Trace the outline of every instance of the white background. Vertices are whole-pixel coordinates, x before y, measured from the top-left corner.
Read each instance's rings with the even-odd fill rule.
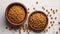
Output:
[[[56,31],[60,32],[60,31],[58,31],[59,26],[60,27],[58,24],[58,23],[60,20],[60,6],[59,8],[60,4],[60,0],[0,0],[0,34],[18,34],[20,33],[18,31],[16,32],[12,30],[11,31],[7,29],[6,28],[7,25],[6,25],[5,12],[6,7],[10,4],[15,2],[19,2],[25,5],[27,7],[25,8],[30,8],[29,12],[31,12],[29,14],[33,12],[34,11],[33,8],[34,6],[36,10],[38,10],[42,11],[46,13],[47,12],[43,11],[41,7],[43,6],[47,9],[49,9],[53,8],[54,10],[57,9],[58,9],[58,12],[54,15],[52,16],[57,16],[57,20],[55,20],[55,22],[53,26],[53,28],[52,26],[49,30],[48,28],[48,32],[45,33],[41,32],[40,33],[30,32],[30,34],[57,34],[52,31]],[[27,33],[22,31],[21,34],[27,34]],[[38,4],[36,4],[36,1],[38,1]],[[50,25],[48,21],[48,26],[47,27]],[[59,32],[58,34],[60,34]],[[49,16],[49,18],[50,18],[50,17]],[[13,33],[13,32],[14,32],[15,33]]]

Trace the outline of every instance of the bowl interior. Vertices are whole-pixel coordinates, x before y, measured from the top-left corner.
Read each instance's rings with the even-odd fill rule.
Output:
[[[19,3],[13,3],[9,5],[8,6],[6,9],[5,14],[6,18],[10,24],[11,23],[13,25],[21,25],[25,20],[27,16],[27,10],[25,6],[23,4]],[[25,12],[25,16],[24,20],[17,24],[16,24],[12,22],[11,21],[8,16],[8,13],[11,7],[15,5],[18,5],[24,8]]]
[[[32,13],[31,14],[29,17],[28,22],[29,26],[34,30],[39,31],[41,31],[45,29],[48,23],[48,17],[47,16],[44,12],[40,11],[35,11]],[[47,21],[46,19],[47,22],[44,28],[44,29],[39,30],[41,29],[36,29],[30,25],[29,21],[30,19],[30,17],[31,16],[35,13],[40,13],[44,14],[47,18],[46,17]]]

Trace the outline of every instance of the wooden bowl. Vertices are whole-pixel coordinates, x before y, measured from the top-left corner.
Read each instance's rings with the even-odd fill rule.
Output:
[[[5,14],[6,20],[7,18],[8,23],[14,26],[18,26],[22,25],[25,21],[27,17],[27,9],[26,8],[23,4],[16,2],[9,4],[7,8],[6,9]],[[12,22],[9,18],[8,15],[8,13],[11,7],[15,5],[18,5],[22,7],[23,7],[23,8],[25,12],[25,16],[23,20],[17,24]]]
[[[43,31],[46,27],[48,23],[48,18],[45,13],[41,11],[34,11],[33,13],[31,13],[28,19],[29,28],[32,29],[34,32],[40,32]],[[41,28],[38,28],[38,26],[35,27],[34,25],[36,24],[38,25],[37,23],[39,23],[40,24],[41,23],[42,24],[43,22],[41,21],[39,22],[37,20],[34,20],[35,18],[36,17],[36,19],[38,18],[39,21],[39,19],[38,16],[36,16],[37,13],[42,14],[46,17],[46,20],[45,21],[47,22],[45,23],[44,27]],[[35,14],[35,17],[32,17],[32,15],[34,15]],[[44,25],[39,25],[39,27]],[[32,23],[35,23],[35,24]],[[44,19],[43,19],[44,20]],[[35,22],[34,22],[35,21]],[[36,21],[37,21],[37,22]],[[36,23],[35,23],[36,22]]]

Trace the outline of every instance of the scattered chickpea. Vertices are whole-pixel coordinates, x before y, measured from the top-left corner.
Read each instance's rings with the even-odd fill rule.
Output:
[[[50,18],[53,19],[53,17]]]
[[[12,28],[9,28],[10,31]]]
[[[53,14],[55,14],[55,11],[53,9]]]
[[[60,25],[60,22],[57,23]]]
[[[29,32],[26,33],[31,34]]]
[[[54,21],[53,22],[54,24]]]
[[[57,19],[57,17],[54,18]]]
[[[19,29],[19,34],[21,33],[21,29]]]
[[[5,28],[8,29],[8,27]]]
[[[28,13],[29,15],[29,12]]]
[[[44,29],[44,33],[48,31],[48,29],[46,29],[45,31]]]
[[[28,9],[29,11],[29,8]]]
[[[25,26],[23,26],[23,32],[25,32]]]
[[[46,29],[46,33],[48,30],[49,29]]]
[[[43,32],[45,33],[47,31],[44,30]]]
[[[58,31],[56,31],[56,34],[58,34]]]
[[[50,25],[48,28],[50,29]]]
[[[42,5],[42,9],[45,10],[45,9]]]
[[[50,12],[47,13],[50,14]]]
[[[50,24],[52,24],[52,21],[50,21]]]
[[[53,24],[50,25],[53,26]]]
[[[48,12],[48,10],[45,11]]]
[[[51,12],[53,10],[51,7]]]
[[[60,28],[59,26],[59,30],[60,32]]]
[[[50,18],[52,16],[50,13]]]
[[[32,9],[35,10],[35,8]]]
[[[56,13],[58,11],[56,8]]]
[[[38,4],[38,1],[36,1],[36,4]]]

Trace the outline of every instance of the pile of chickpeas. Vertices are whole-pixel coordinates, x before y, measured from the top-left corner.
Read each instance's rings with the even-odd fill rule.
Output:
[[[30,18],[29,22],[31,26],[35,28],[36,29],[40,29],[40,30],[44,28],[47,23],[47,18],[46,20],[47,17],[42,13],[35,13],[31,15]]]
[[[15,5],[11,7],[8,13],[8,16],[11,21],[17,24],[24,20],[25,16],[25,12],[24,8],[18,5]]]

